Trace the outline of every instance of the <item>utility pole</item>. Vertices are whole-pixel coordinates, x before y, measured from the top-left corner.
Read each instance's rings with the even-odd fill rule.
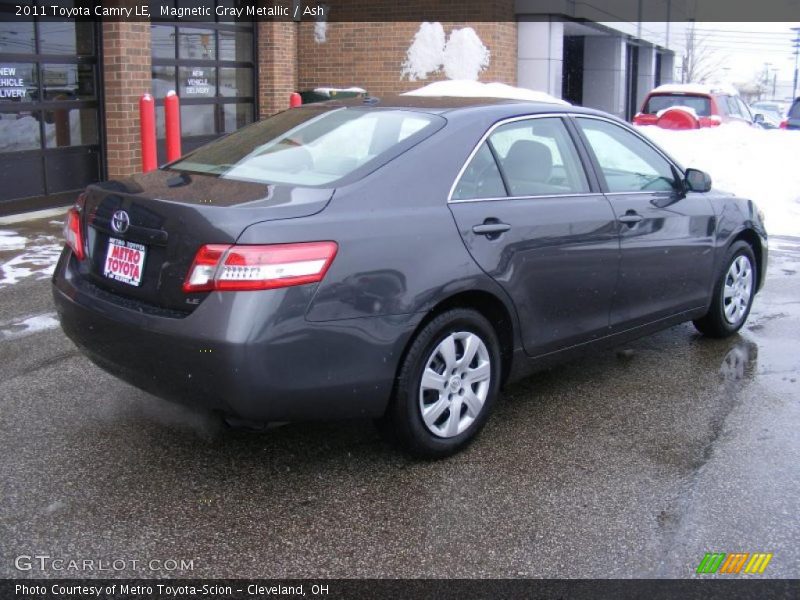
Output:
[[[791,28],[795,33],[796,36],[793,42],[794,55],[795,59],[792,99],[797,98],[798,76],[798,58],[800,55],[800,27]]]
[[[763,91],[761,90],[762,86],[759,86],[759,99],[763,99],[761,97],[762,94],[768,94],[769,87],[770,81],[770,74],[772,63],[768,62],[764,62],[764,70],[762,83],[763,87]]]

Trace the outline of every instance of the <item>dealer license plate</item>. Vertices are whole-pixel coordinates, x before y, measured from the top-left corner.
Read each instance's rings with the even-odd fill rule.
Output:
[[[115,238],[109,238],[108,248],[104,266],[104,276],[117,281],[138,287],[141,283],[146,253],[146,247],[140,244]]]

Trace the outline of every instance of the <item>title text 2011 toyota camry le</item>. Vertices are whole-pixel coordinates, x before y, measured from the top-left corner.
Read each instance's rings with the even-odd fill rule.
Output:
[[[481,99],[401,97],[311,105],[292,109],[209,144],[154,172],[89,187],[69,213],[65,227],[67,243],[54,275],[53,292],[64,331],[96,364],[134,385],[167,399],[218,410],[232,418],[258,422],[353,417],[375,417],[404,447],[421,456],[444,456],[464,446],[485,424],[502,383],[589,347],[619,343],[690,319],[707,336],[727,336],[742,327],[765,274],[768,247],[761,216],[751,201],[710,190],[710,178],[701,171],[685,170],[630,126],[600,112],[553,104]]]

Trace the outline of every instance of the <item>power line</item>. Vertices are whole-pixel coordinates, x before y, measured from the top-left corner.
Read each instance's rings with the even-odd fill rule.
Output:
[[[710,28],[698,27],[694,27],[694,31],[706,31],[728,33],[754,34],[775,35],[782,35],[787,34],[791,35],[791,28],[787,27],[787,29],[785,32],[773,31],[756,31],[734,30],[729,30]]]

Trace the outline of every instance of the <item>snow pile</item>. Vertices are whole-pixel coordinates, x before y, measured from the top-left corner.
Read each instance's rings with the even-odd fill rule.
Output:
[[[468,80],[477,81],[480,72],[489,66],[490,56],[490,51],[481,41],[474,29],[469,27],[453,31],[444,49],[443,58],[443,67],[446,78],[453,80]]]
[[[325,43],[327,38],[327,22],[323,20],[317,20],[314,25],[314,39],[317,44]]]
[[[797,158],[800,154],[800,131],[768,130],[732,123],[713,128],[686,130],[667,130],[654,126],[642,126],[637,129],[649,137],[686,167],[695,167],[711,174],[714,187],[754,200],[765,214],[767,231],[773,235],[800,236],[800,171],[797,167]]]
[[[416,33],[408,50],[402,68],[401,77],[414,81],[424,79],[440,70],[450,79],[458,79],[477,80],[480,73],[490,65],[490,51],[483,43],[473,28],[469,27],[453,30],[447,40],[442,24],[438,22],[423,22]]]
[[[320,15],[316,17],[316,21],[314,24],[314,39],[317,44],[321,44],[327,42],[327,27],[326,16],[329,12],[329,6],[324,4],[317,6],[322,9],[322,10]]]
[[[433,23],[423,22],[416,33],[406,55],[406,59],[402,67],[402,77],[408,77],[411,82],[426,78],[430,74],[438,70],[441,66],[446,41],[445,32],[440,22]]]
[[[499,98],[511,99],[523,101],[565,105],[569,105],[569,103],[543,92],[511,86],[497,82],[487,83],[465,80],[447,81],[435,82],[413,91],[407,92],[402,95],[442,97]]]

